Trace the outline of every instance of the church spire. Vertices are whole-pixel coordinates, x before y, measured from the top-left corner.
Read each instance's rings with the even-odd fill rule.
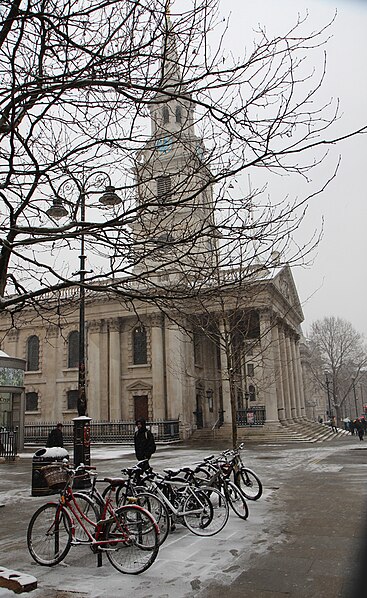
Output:
[[[166,0],[165,9],[165,29],[163,38],[162,53],[162,65],[161,76],[162,74],[161,86],[166,90],[171,86],[177,90],[177,85],[182,81],[179,63],[174,26],[171,20],[171,7],[170,0]]]

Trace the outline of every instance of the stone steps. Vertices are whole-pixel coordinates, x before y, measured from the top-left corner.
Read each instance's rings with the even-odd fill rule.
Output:
[[[255,442],[277,442],[281,443],[294,442],[317,443],[325,442],[337,439],[342,439],[351,434],[344,430],[339,428],[336,433],[332,431],[330,427],[325,425],[307,421],[289,424],[273,426],[263,426],[248,428],[238,428],[238,441]],[[199,430],[195,430],[190,439],[191,442],[209,442],[215,440],[226,440],[231,438],[231,427],[228,423],[218,429],[204,428]]]

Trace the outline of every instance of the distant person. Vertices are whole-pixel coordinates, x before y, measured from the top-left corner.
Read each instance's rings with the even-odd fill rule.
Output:
[[[156,446],[155,442],[154,437],[151,431],[146,428],[146,422],[144,418],[140,418],[136,420],[136,424],[137,428],[135,432],[134,437],[135,454],[138,461],[149,460],[154,452],[156,451]]]
[[[344,427],[345,431],[350,431],[350,427],[349,425],[351,421],[349,418],[350,417],[347,417],[343,419]]]
[[[331,428],[334,433],[337,433],[337,425],[335,416],[332,416],[331,419]]]
[[[50,432],[47,440],[46,447],[63,447],[63,435],[62,431],[63,425],[62,423],[58,423],[54,429]]]
[[[363,442],[364,432],[364,427],[361,421],[357,419],[356,421],[355,419],[355,427],[357,431],[358,436],[361,442],[362,440]]]
[[[318,421],[321,425],[323,422],[323,418],[320,416],[318,416]]]

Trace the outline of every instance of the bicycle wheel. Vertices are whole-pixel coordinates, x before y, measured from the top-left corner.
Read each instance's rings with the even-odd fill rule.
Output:
[[[47,503],[39,508],[33,515],[30,521],[27,531],[27,543],[28,549],[32,557],[38,564],[46,566],[52,566],[62,561],[68,553],[70,549],[72,540],[72,525],[70,515],[63,507],[56,503]]]
[[[137,574],[141,573],[150,567],[156,559],[159,547],[158,540],[159,533],[158,528],[151,514],[137,505],[126,505],[116,510],[115,514],[115,518],[107,523],[105,531],[105,540],[111,541],[106,550],[106,554],[111,563],[118,571],[128,574]]]
[[[152,493],[144,491],[137,490],[137,504],[144,508],[152,514],[154,519],[158,526],[159,530],[159,539],[158,541],[160,547],[166,539],[170,530],[170,519],[169,512],[166,506],[160,498]]]
[[[250,500],[257,500],[261,497],[263,490],[262,484],[260,480],[256,474],[251,470],[247,468],[242,467],[238,472],[236,476],[236,483],[239,487],[245,497]]]
[[[212,536],[222,530],[228,519],[229,513],[228,503],[226,499],[217,489],[210,487],[199,487],[191,490],[184,504],[183,511],[183,519],[188,529],[197,535],[202,536]]]
[[[82,517],[83,526],[78,522],[76,518],[74,518],[75,533],[73,538],[78,542],[89,543],[90,539],[83,527],[84,526],[94,538],[94,536],[96,529],[95,525],[100,518],[100,509],[98,504],[88,495],[82,492],[74,492],[74,497],[79,508],[84,515],[86,517],[94,523],[90,523]]]
[[[229,516],[229,507],[227,498],[225,496],[219,489],[212,486],[201,486],[200,490],[206,492],[210,501],[212,505],[213,511],[213,517],[208,526],[211,536],[221,531],[226,524],[228,520]]]
[[[228,498],[229,503],[235,514],[242,519],[246,520],[248,518],[249,512],[247,504],[244,496],[241,491],[239,487],[235,485],[232,481],[227,481],[227,486],[226,490]]]

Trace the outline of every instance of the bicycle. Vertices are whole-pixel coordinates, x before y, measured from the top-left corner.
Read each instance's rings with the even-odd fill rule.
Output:
[[[244,443],[241,443],[237,448],[229,451],[224,451],[223,455],[227,452],[234,465],[234,482],[241,490],[244,496],[249,500],[257,501],[262,495],[263,491],[263,487],[259,477],[253,470],[244,465],[241,456],[241,451],[244,447]]]
[[[103,481],[108,484],[101,493],[96,487],[97,477],[92,474],[92,479],[87,487],[80,492],[74,493],[84,504],[83,512],[96,521],[98,521],[92,511],[97,510],[100,514],[104,506],[105,498],[111,491],[111,485],[115,488],[114,494],[116,507],[134,503],[139,505],[149,511],[153,516],[159,528],[159,547],[163,544],[167,537],[170,530],[170,516],[167,508],[158,496],[147,491],[143,484],[143,477],[144,471],[140,462],[133,467],[120,470],[128,477],[120,478],[107,478]],[[90,499],[94,504],[94,508],[91,506]]]
[[[215,487],[224,495],[235,514],[240,518],[244,520],[248,519],[249,511],[245,498],[240,488],[233,482],[229,478],[232,472],[232,468],[230,464],[219,461],[212,461],[210,467],[212,473],[200,465],[194,469],[187,467],[182,468],[178,471],[185,475],[187,480],[192,482],[199,487],[205,485],[209,487]]]
[[[72,483],[75,475],[79,468],[73,469],[61,464],[44,467],[45,478],[50,487],[60,491],[59,502],[49,502],[39,508],[32,516],[27,531],[27,545],[32,558],[38,563],[45,566],[52,566],[63,561],[72,546],[87,545],[96,553],[105,553],[113,566],[122,573],[139,574],[149,568],[156,559],[159,547],[158,540],[159,530],[153,516],[141,506],[134,504],[127,505],[114,509],[112,497],[116,487],[111,483],[109,494],[105,497],[103,511],[96,523],[83,512],[83,507],[87,502],[91,508],[94,501],[84,495],[78,496],[73,492]],[[75,524],[83,530],[84,538],[77,537]]]
[[[164,470],[167,476],[167,478],[153,472],[146,474],[146,483],[149,491],[157,495],[165,504],[169,511],[171,518],[181,522],[193,533],[200,536],[211,536],[216,534],[221,531],[227,522],[229,515],[229,508],[227,500],[216,488],[205,486],[196,486],[191,482],[177,478],[176,472],[169,470]]]
[[[197,468],[197,475],[204,479],[210,479],[210,476],[215,474],[219,463],[227,464],[230,469],[230,475],[233,475],[233,482],[240,490],[245,499],[254,501],[259,499],[262,495],[263,489],[262,483],[256,473],[252,470],[244,465],[242,461],[240,451],[244,446],[243,442],[237,449],[228,449],[224,451],[217,457],[212,455],[204,459],[202,463]]]

